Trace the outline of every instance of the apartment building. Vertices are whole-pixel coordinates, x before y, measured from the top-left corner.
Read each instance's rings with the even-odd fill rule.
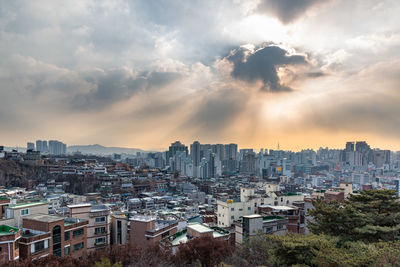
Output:
[[[40,201],[42,202],[34,202],[14,204],[9,205],[4,208],[5,212],[5,216],[2,221],[0,221],[1,224],[5,224],[11,226],[21,228],[22,224],[22,218],[31,214],[37,214],[39,213],[44,214],[48,214],[48,203],[44,201]]]
[[[157,244],[164,238],[177,232],[178,222],[173,221],[161,220],[157,220],[155,217],[146,215],[136,215],[131,217],[129,222],[130,224],[130,233],[129,240],[130,244],[135,245],[142,246],[146,245]]]
[[[128,218],[129,217],[124,214],[115,214],[111,215],[111,244],[114,245],[123,245],[128,244],[129,240],[129,234],[128,227],[129,229],[128,222],[129,222]]]
[[[110,246],[111,234],[111,223],[110,208],[105,205],[93,205],[88,203],[82,204],[68,205],[70,217],[82,219],[88,221],[87,230],[87,250],[88,252],[100,249],[104,249]]]
[[[257,213],[257,207],[264,205],[290,205],[294,203],[292,202],[302,201],[304,200],[304,196],[300,194],[290,193],[283,193],[279,191],[279,186],[267,184],[265,190],[265,194],[261,195],[259,194],[255,194],[254,188],[240,188],[240,201],[237,201],[230,199],[225,200],[227,201],[217,200],[217,218],[219,227],[228,227],[232,226],[233,222],[237,220],[241,220],[243,216],[251,215]]]
[[[286,217],[273,215],[271,216],[264,216],[257,214],[243,216],[242,220],[235,223],[235,244],[238,245],[242,244],[246,238],[251,238],[256,235],[260,232],[267,234],[281,235],[287,233],[287,226],[289,221]]]
[[[89,221],[73,218],[66,218],[45,214],[32,214],[24,217],[22,221],[22,226],[23,226],[21,238],[19,244],[20,255],[23,260],[27,258],[33,260],[50,255],[54,255],[60,257],[67,256],[71,256],[75,258],[80,258],[86,254],[86,227]]]

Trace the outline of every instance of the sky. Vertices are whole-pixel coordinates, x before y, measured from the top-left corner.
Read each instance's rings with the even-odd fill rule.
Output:
[[[172,142],[179,140],[188,145],[195,140],[205,143],[238,143],[239,147],[277,148],[296,150],[324,146],[343,148],[346,141],[365,140],[373,146],[385,149],[400,150],[400,4],[397,0],[213,0],[159,0],[155,1],[93,0],[60,1],[56,0],[14,1],[0,0],[0,144],[8,146],[25,146],[27,141],[39,139],[57,139],[70,145],[93,144],[150,149],[166,148]]]

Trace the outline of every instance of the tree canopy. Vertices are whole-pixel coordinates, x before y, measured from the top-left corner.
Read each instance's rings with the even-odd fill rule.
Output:
[[[314,208],[309,211],[309,215],[313,216],[313,221],[308,222],[308,226],[312,233],[317,234],[324,234],[339,237],[343,242],[348,241],[362,241],[367,242],[390,241],[400,240],[400,204],[395,190],[370,190],[368,191],[363,191],[359,194],[350,195],[350,197],[342,203],[334,202],[326,203],[319,199],[313,201]]]

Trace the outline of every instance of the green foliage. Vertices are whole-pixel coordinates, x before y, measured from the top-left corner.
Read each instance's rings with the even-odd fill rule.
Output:
[[[351,195],[348,200],[341,204],[334,202],[326,203],[321,200],[317,200],[313,201],[314,209],[310,210],[309,215],[313,216],[313,221],[308,223],[309,229],[315,234],[323,234],[341,237],[341,242],[352,241],[377,242],[381,241],[391,241],[400,240],[400,204],[397,200],[396,192],[392,190],[371,190],[369,191],[363,191],[358,195]]]
[[[122,263],[118,262],[118,263],[111,264],[111,261],[107,258],[103,257],[99,262],[95,262],[95,267],[122,267]]]

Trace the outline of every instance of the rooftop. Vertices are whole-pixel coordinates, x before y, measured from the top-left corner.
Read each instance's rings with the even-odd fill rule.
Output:
[[[188,224],[187,228],[193,229],[195,231],[201,233],[213,232],[213,229],[212,229],[208,227],[203,225],[203,224],[194,223],[192,224]]]
[[[285,220],[286,218],[282,216],[277,216],[271,215],[273,216],[267,216],[263,217],[263,222],[270,222],[278,220]]]
[[[111,209],[108,206],[104,205],[92,205],[91,208],[91,212],[103,211],[107,211]]]
[[[297,208],[289,206],[279,206],[265,205],[261,205],[258,207],[263,208],[270,208],[274,210],[286,211],[289,210],[296,210]]]
[[[0,225],[0,236],[14,234],[18,232],[19,230],[20,229],[12,227],[5,225]]]
[[[47,204],[48,203],[44,201],[41,201],[39,202],[22,203],[10,205],[7,207],[13,209],[18,209],[22,208],[35,206]]]
[[[25,219],[34,220],[42,222],[50,223],[62,220],[64,220],[64,218],[62,217],[45,214],[42,214],[38,213],[40,214],[35,214],[29,215],[22,217]]]

